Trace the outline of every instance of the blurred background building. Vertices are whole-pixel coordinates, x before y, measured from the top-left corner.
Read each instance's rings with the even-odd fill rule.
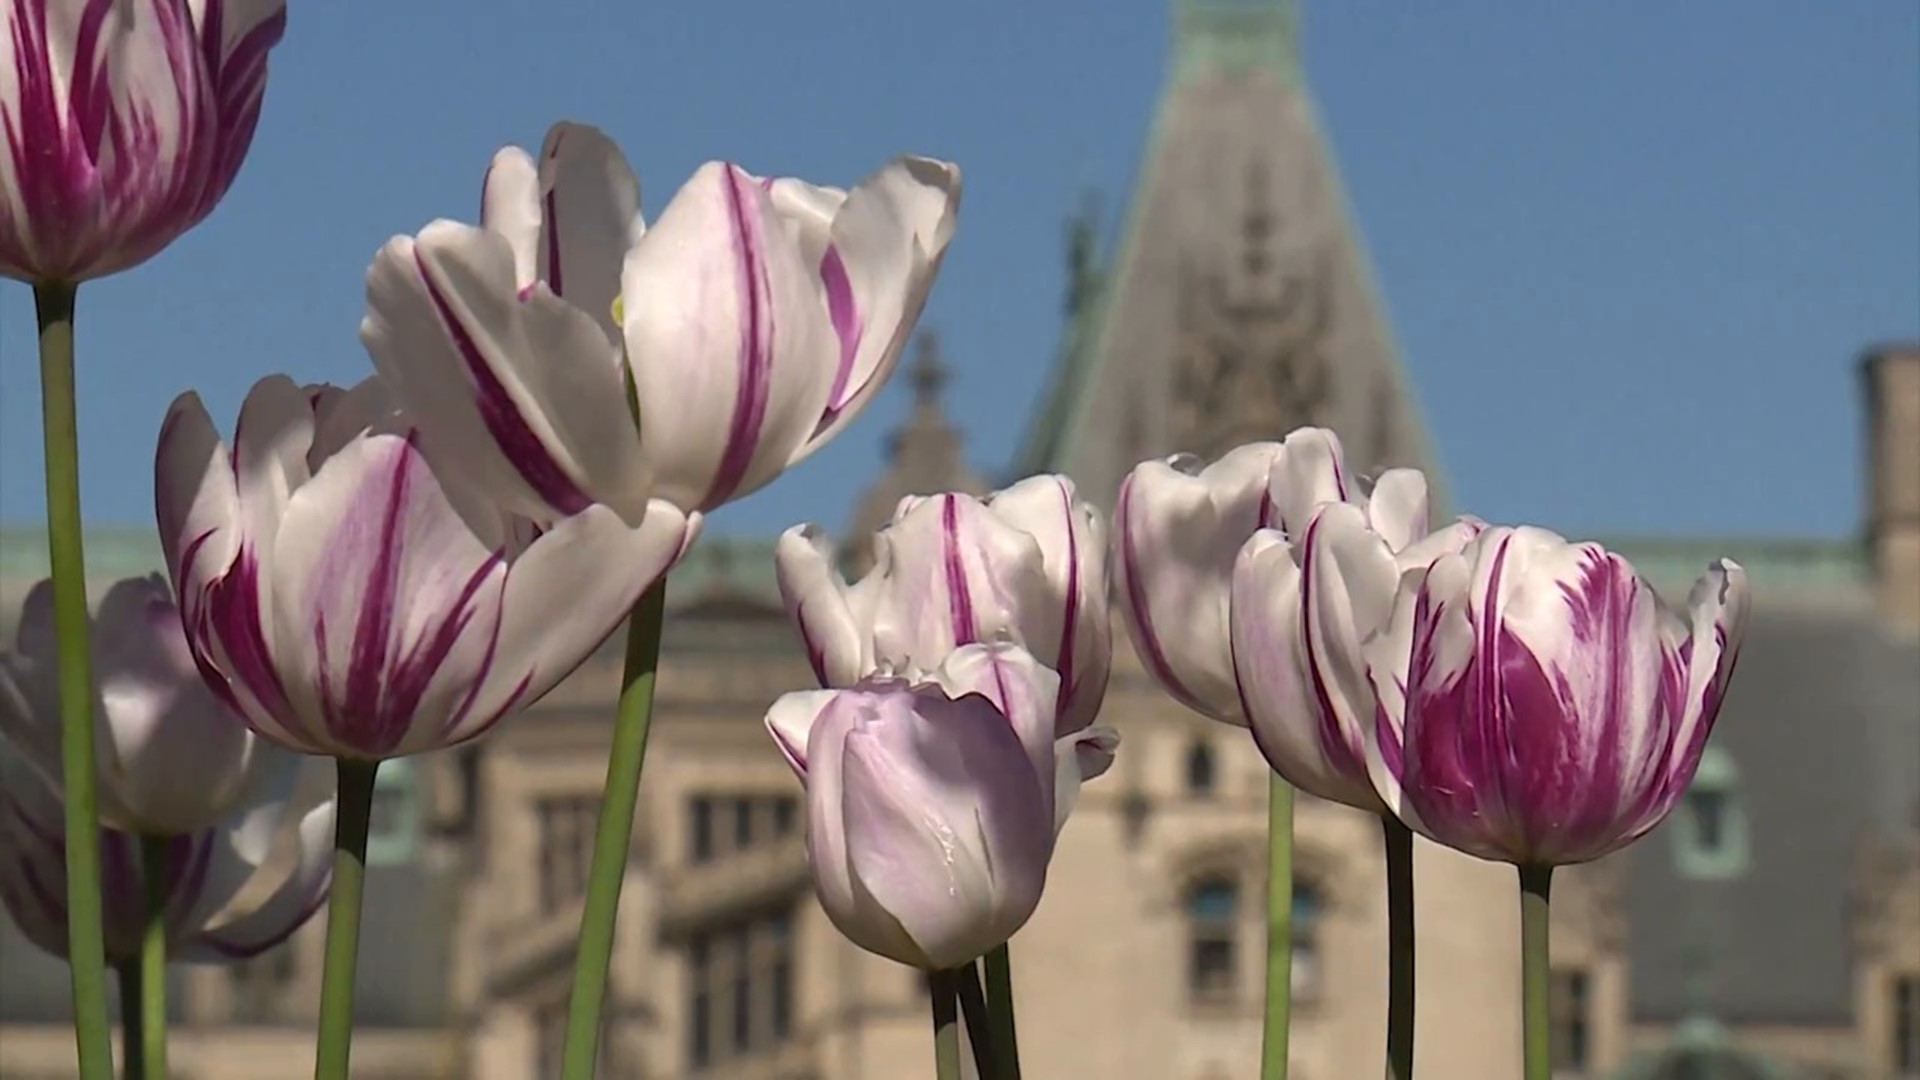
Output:
[[[1740,560],[1759,598],[1736,685],[1692,791],[1669,823],[1631,851],[1556,879],[1555,1074],[1568,1080],[1911,1080],[1920,1076],[1920,344],[1869,348],[1861,359],[1869,511],[1855,539],[1602,537],[1676,599],[1714,556]],[[1083,215],[1068,231],[1069,297],[1052,380],[1021,446],[975,448],[1014,463],[998,478],[975,471],[940,402],[946,364],[929,329],[907,371],[916,401],[844,534],[864,538],[905,494],[988,489],[990,480],[1060,470],[1107,503],[1134,462],[1180,450],[1209,455],[1310,422],[1338,429],[1358,469],[1420,465],[1444,487],[1302,78],[1289,4],[1277,0],[1177,0],[1171,64],[1120,241],[1103,253],[1098,220]],[[771,579],[772,540],[709,539],[674,573],[655,731],[623,900],[601,1076],[885,1080],[929,1074],[921,977],[844,945],[810,897],[797,786],[760,726],[768,702],[811,681]],[[1190,715],[1164,697],[1121,643],[1105,715],[1126,739],[1116,769],[1086,792],[1055,859],[1045,902],[1014,948],[1028,1076],[1219,1080],[1252,1075],[1260,1036],[1266,768],[1245,735]],[[355,1075],[375,1080],[557,1077],[569,975],[619,670],[617,641],[527,717],[461,752],[389,763],[380,774],[360,967]],[[1373,1075],[1384,1035],[1385,910],[1375,824],[1361,814],[1308,799],[1299,810],[1294,952],[1296,1077],[1335,1080]],[[1421,844],[1418,856],[1421,1073],[1439,1080],[1496,1080],[1517,1074],[1517,922],[1509,871]],[[174,1068],[180,1080],[264,1080],[309,1076],[323,932],[320,919],[282,949],[240,967],[177,970]],[[73,1075],[65,969],[0,930],[0,1080],[53,1080]],[[0,532],[0,627],[45,565],[43,538],[27,527]],[[159,568],[158,543],[145,532],[98,531],[87,538],[96,583]]]

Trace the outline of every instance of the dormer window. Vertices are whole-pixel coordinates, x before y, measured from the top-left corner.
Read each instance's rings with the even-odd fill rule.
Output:
[[[1188,750],[1186,761],[1186,787],[1189,795],[1199,798],[1209,797],[1213,794],[1217,781],[1217,769],[1210,742],[1204,736],[1194,739]]]
[[[1723,880],[1744,873],[1748,858],[1748,831],[1744,809],[1739,794],[1739,770],[1730,756],[1718,746],[1707,746],[1693,780],[1675,812],[1672,830],[1676,864],[1682,875],[1693,880]]]

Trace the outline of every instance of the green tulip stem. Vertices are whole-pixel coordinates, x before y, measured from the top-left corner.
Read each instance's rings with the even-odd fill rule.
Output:
[[[988,953],[984,959],[989,1028],[1000,1080],[1020,1080],[1021,1072],[1019,1060],[1015,1000],[1011,970],[1009,945],[1004,943]]]
[[[1269,830],[1269,861],[1267,891],[1267,942],[1265,1008],[1261,1080],[1287,1080],[1289,1057],[1289,1034],[1292,981],[1292,909],[1293,789],[1276,773],[1270,773]]]
[[[317,1080],[348,1080],[358,942],[364,885],[366,852],[378,762],[340,758],[338,762],[338,797],[335,845],[323,969],[315,1075]]]
[[[614,726],[606,782],[598,818],[578,938],[561,1069],[563,1080],[593,1080],[619,902],[631,840],[648,738],[664,618],[665,578],[650,587],[635,607],[629,621],[622,686]]]
[[[963,1075],[959,1036],[957,1001],[962,976],[955,970],[933,971],[930,976],[931,1004],[935,1051],[937,1080],[962,1080]]]
[[[971,963],[955,971],[961,1010],[974,1061],[982,1080],[1001,1080],[1003,1074],[994,1055],[988,1006],[982,987],[979,964]]]
[[[122,1077],[126,1080],[146,1080],[147,1075],[141,1049],[143,1042],[141,1027],[140,991],[141,977],[138,961],[130,961],[117,965],[121,1032]]]
[[[139,1003],[135,1013],[141,1036],[139,1044],[145,1075],[162,1080],[170,1075],[167,1063],[167,910],[170,891],[167,875],[168,841],[165,837],[142,836],[141,843],[145,919],[139,965]]]
[[[80,502],[73,330],[76,285],[63,282],[41,282],[34,286],[39,332],[47,522],[57,658],[66,851],[67,941],[80,1080],[112,1080],[113,1066],[102,921],[101,869],[95,783],[93,692]]]
[[[1551,1080],[1550,991],[1550,896],[1552,866],[1521,866],[1518,871],[1520,884],[1522,925],[1522,963],[1524,1074],[1525,1080]]]
[[[1413,1073],[1415,1018],[1415,888],[1413,863],[1414,841],[1410,829],[1391,814],[1382,814],[1382,820],[1387,887],[1389,954],[1389,996],[1387,1050],[1387,1080],[1411,1080]]]

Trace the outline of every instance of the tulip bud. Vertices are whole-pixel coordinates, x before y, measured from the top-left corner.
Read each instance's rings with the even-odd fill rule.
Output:
[[[78,281],[105,276],[148,260],[207,215],[231,185],[250,145],[264,94],[268,54],[285,31],[285,5],[277,0],[30,0],[0,10],[0,121],[0,275],[30,281]]]
[[[158,576],[120,580],[109,589],[89,630],[96,690],[94,703],[100,815],[108,826],[136,834],[170,836],[201,831],[222,820],[261,783],[284,785],[298,763],[295,756],[263,742],[202,682],[165,583]],[[30,591],[21,609],[14,652],[0,652],[0,729],[42,774],[57,785],[60,772],[59,693],[50,581],[42,581]]]
[[[1370,730],[1369,767],[1384,804],[1417,832],[1480,858],[1538,867],[1590,861],[1630,843],[1660,823],[1692,779],[1734,669],[1750,606],[1746,578],[1738,564],[1719,560],[1694,586],[1685,615],[1673,611],[1623,558],[1595,544],[1573,544],[1541,528],[1501,528],[1484,531],[1457,554],[1442,555],[1424,574],[1408,574],[1396,593],[1388,627],[1365,650],[1380,709]]]
[[[1023,646],[1059,675],[1059,699],[1054,705],[1062,735],[1091,725],[1103,699],[1112,662],[1104,526],[1097,510],[1077,498],[1071,480],[1051,475],[1030,478],[983,499],[952,493],[903,500],[891,524],[876,536],[877,561],[868,575],[849,587],[835,567],[832,547],[811,525],[789,529],[776,548],[776,569],[783,598],[801,633],[823,686],[848,686],[884,667],[928,669],[958,648],[971,643],[1005,641]]]
[[[507,516],[467,487],[442,483],[424,456],[409,418],[396,410],[377,376],[349,390],[299,387],[276,375],[258,382],[244,404],[232,451],[222,443],[195,395],[185,394],[173,406],[161,433],[155,482],[162,541],[191,647],[208,682],[263,737],[310,754],[378,760],[450,746],[476,737],[504,717],[533,703],[586,658],[690,543],[695,525],[667,504],[653,503],[635,528],[606,506],[593,504],[543,530]]]
[[[1081,781],[1099,775],[1110,764],[1117,737],[1107,729],[1090,729],[1055,741],[1053,707],[1057,678],[1029,655],[1010,645],[973,645],[958,650],[925,680],[879,677],[842,690],[789,693],[767,714],[768,729],[806,787],[809,855],[817,893],[832,922],[856,945],[903,963],[933,971],[961,966],[1005,942],[1026,922],[1038,904],[1058,829]]]
[[[325,903],[330,885],[335,802],[331,797],[293,817],[291,780],[271,790],[261,786],[220,821],[205,828],[168,837],[162,847],[168,960],[190,963],[228,962],[258,955],[284,942]],[[28,767],[0,739],[0,899],[26,938],[53,957],[67,958],[67,900],[62,806],[56,787]],[[102,931],[109,964],[137,961],[148,919],[141,837],[111,828],[99,830],[102,868]],[[296,844],[291,860],[278,848],[285,838]],[[292,838],[281,837],[290,822],[296,826]]]

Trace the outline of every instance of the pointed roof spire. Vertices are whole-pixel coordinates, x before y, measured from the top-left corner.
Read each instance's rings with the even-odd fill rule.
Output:
[[[1295,0],[1173,0],[1176,78],[1266,68],[1291,78],[1297,73],[1299,20]]]
[[[936,330],[924,329],[919,332],[914,359],[907,375],[916,401],[906,423],[892,433],[887,440],[888,467],[861,496],[842,544],[841,559],[847,574],[861,574],[871,565],[871,534],[888,523],[901,499],[910,495],[929,495],[952,490],[977,495],[988,491],[986,483],[965,463],[961,436],[946,419],[940,399],[949,375]]]

